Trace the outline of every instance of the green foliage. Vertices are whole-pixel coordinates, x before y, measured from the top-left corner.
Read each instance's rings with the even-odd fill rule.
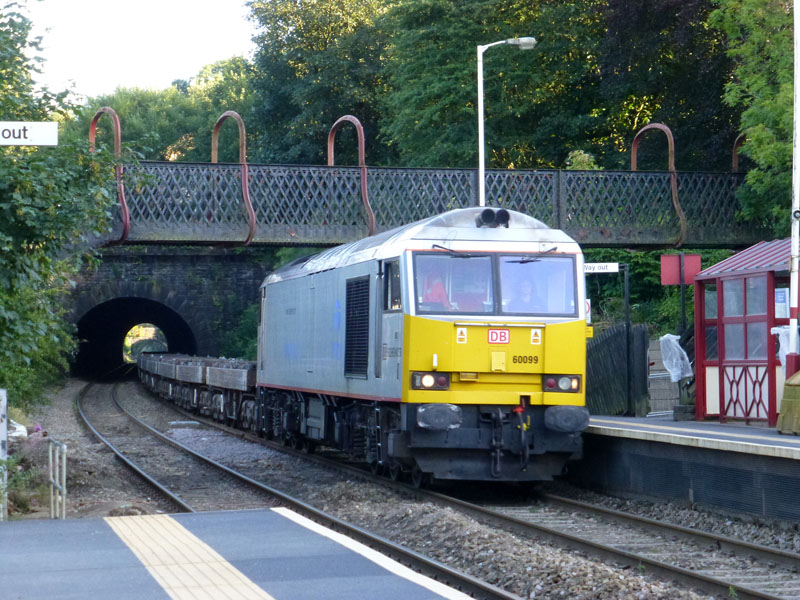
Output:
[[[631,142],[636,132],[649,122],[662,122],[670,127],[675,135],[676,168],[686,170],[730,170],[730,149],[736,136],[736,111],[722,103],[723,87],[730,77],[732,63],[725,53],[725,39],[720,32],[707,26],[708,16],[713,8],[713,0],[608,0],[601,11],[605,32],[599,48],[600,96],[595,106],[607,122],[608,138],[600,140],[605,157],[603,164],[609,168],[628,168]],[[664,135],[652,133],[643,138],[638,154],[639,168],[665,170],[668,163]]]
[[[484,52],[484,120],[490,167],[552,167],[562,164],[571,148],[585,144],[599,121],[591,116],[594,82],[597,76],[596,47],[601,34],[596,8],[600,3],[590,0],[511,2],[496,0],[406,0],[395,6],[380,22],[391,33],[390,61],[385,65],[391,89],[383,101],[384,111],[381,126],[384,137],[397,145],[403,165],[471,167],[477,163],[476,46],[504,39],[534,35],[539,42],[535,49],[526,52],[504,44]]]
[[[243,312],[233,327],[223,332],[220,341],[220,349],[221,355],[230,358],[238,358],[248,360],[257,360],[257,334],[260,317],[260,304],[256,302],[247,307]]]
[[[631,316],[632,322],[647,323],[654,334],[676,333],[680,328],[681,321],[680,286],[662,286],[660,276],[660,255],[665,254],[676,254],[676,250],[662,251],[637,251],[614,249],[584,249],[585,262],[615,262],[629,265],[629,289]],[[598,323],[620,321],[624,319],[624,277],[621,270],[619,274],[586,275],[587,295],[592,301],[593,322]],[[726,250],[688,250],[684,253],[701,255],[703,269],[711,266],[730,256],[733,252]],[[687,323],[693,323],[693,289],[691,285],[686,287],[686,307]]]
[[[66,360],[74,346],[70,328],[63,319],[59,300],[69,286],[69,279],[87,257],[82,250],[91,236],[103,233],[110,222],[111,208],[116,198],[111,154],[101,148],[92,156],[85,141],[81,144],[63,143],[56,147],[31,148],[10,146],[0,149],[0,387],[8,389],[10,402],[22,407],[37,400],[42,387],[66,367]],[[0,7],[0,120],[63,120],[72,108],[65,100],[66,95],[35,91],[30,83],[36,62],[27,55],[38,47],[27,41],[31,23],[16,11],[17,5],[11,2]]]
[[[746,217],[763,217],[771,222],[778,235],[787,235],[790,222],[788,216],[791,194],[792,146],[793,128],[793,33],[791,3],[779,0],[716,0],[719,7],[711,16],[710,23],[728,37],[728,53],[735,62],[734,76],[725,88],[725,103],[742,110],[741,129],[747,138],[741,152],[751,159],[754,165],[748,172],[745,186],[739,189]]]
[[[375,27],[375,19],[392,3],[388,0],[317,0],[302,3],[289,0],[250,0],[252,18],[263,28],[256,40],[258,47],[255,57],[256,76],[254,86],[259,99],[256,114],[260,135],[257,159],[263,162],[323,164],[326,160],[325,152],[327,135],[334,122],[346,113],[357,116],[364,126],[369,164],[387,164],[389,148],[377,144],[378,101],[384,90],[383,75],[385,32]],[[342,141],[337,143],[337,164],[357,164],[355,137],[350,126],[341,131]]]
[[[582,150],[572,150],[567,156],[565,164],[566,170],[599,170],[600,168],[597,164],[594,156]]]
[[[151,90],[119,88],[112,94],[91,99],[86,107],[80,110],[75,121],[67,125],[66,139],[87,140],[90,123],[97,110],[104,106],[111,106],[119,114],[123,138],[132,150],[149,160],[210,162],[212,130],[219,117],[228,110],[238,112],[246,124],[253,122],[253,105],[256,99],[251,86],[252,65],[243,58],[237,57],[205,66],[191,82],[178,82],[166,90]],[[219,140],[219,161],[224,162],[239,162],[239,137],[236,125],[229,120],[222,125]],[[111,139],[110,120],[102,119],[98,123],[97,139]],[[254,145],[255,131],[247,131],[250,148]]]
[[[35,496],[41,503],[45,497],[46,481],[43,474],[40,470],[31,467],[29,460],[23,455],[13,455],[4,461],[0,461],[0,496],[6,494],[9,502],[9,512],[29,513],[31,509],[31,501]],[[8,472],[8,480],[4,490],[2,479],[3,469]]]

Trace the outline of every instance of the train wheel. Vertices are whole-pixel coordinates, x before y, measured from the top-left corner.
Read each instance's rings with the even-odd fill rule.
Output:
[[[391,480],[396,482],[402,479],[402,465],[397,462],[392,462],[389,466],[389,476]]]
[[[414,487],[418,489],[425,487],[428,485],[429,476],[420,469],[418,465],[415,465],[411,472],[411,482]]]
[[[311,454],[314,453],[317,444],[313,441],[307,439],[303,441],[302,447],[302,451],[307,454]]]
[[[370,470],[373,475],[378,475],[381,471],[381,466],[377,460],[374,460],[370,461],[369,466]]]

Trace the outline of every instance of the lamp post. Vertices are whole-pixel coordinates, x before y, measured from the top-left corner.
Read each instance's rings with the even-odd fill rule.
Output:
[[[484,45],[477,45],[477,58],[478,114],[479,162],[479,206],[485,206],[485,158],[484,125],[483,54],[488,48],[499,45],[506,44],[518,47],[521,50],[529,50],[534,48],[537,43],[535,37],[524,37],[503,40]]]
[[[800,357],[798,350],[798,262],[800,255],[800,88],[800,48],[798,44],[800,40],[800,6],[798,0],[794,0],[793,5],[794,39],[794,89],[793,112],[793,147],[791,233],[790,276],[790,316],[789,351],[786,358],[785,374],[786,380],[800,369]]]

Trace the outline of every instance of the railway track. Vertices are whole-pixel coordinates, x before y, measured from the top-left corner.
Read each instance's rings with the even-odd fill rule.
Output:
[[[466,512],[480,520],[519,534],[545,540],[645,572],[665,580],[678,581],[688,587],[721,597],[743,599],[754,598],[777,599],[800,598],[800,555],[604,508],[552,495],[540,495],[541,502],[533,504],[528,500],[514,504],[473,502],[395,482],[370,474],[367,470],[319,455],[310,456],[212,421],[201,419],[205,424],[272,447],[362,477],[375,480],[386,486]]]
[[[128,412],[117,399],[117,386],[104,386],[88,384],[77,397],[78,412],[93,434],[106,445],[129,467],[159,491],[172,499],[181,510],[192,512],[202,510],[230,510],[280,505],[285,506],[333,530],[346,535],[424,574],[472,596],[489,600],[522,600],[515,595],[468,575],[323,512],[306,503],[208,458],[173,440]],[[214,480],[224,480],[222,484],[216,485]]]
[[[487,520],[516,533],[547,540],[647,572],[663,579],[678,581],[692,588],[722,597],[742,599],[753,598],[778,599],[800,598],[800,555],[612,510],[548,494],[541,495],[542,502],[532,505],[495,504],[479,505],[431,492],[438,501],[457,506],[482,520]]]
[[[468,513],[477,518],[518,534],[545,540],[648,573],[665,580],[675,580],[690,588],[723,597],[742,599],[751,598],[800,598],[800,555],[604,508],[552,495],[540,495],[541,502],[532,504],[528,499],[518,504],[476,503],[394,482],[372,475],[363,468],[344,464],[336,460],[319,455],[304,457],[365,478],[373,478],[385,485]],[[252,440],[256,437],[211,421],[203,421],[210,425]],[[267,444],[300,457],[304,454],[275,443]]]
[[[274,496],[240,477],[236,473],[193,452],[186,447],[170,439],[125,411],[116,399],[117,388],[104,386],[89,384],[79,395],[77,404],[80,416],[98,439],[108,446],[122,461],[175,503],[180,510],[187,512],[218,510],[259,508],[276,504]]]

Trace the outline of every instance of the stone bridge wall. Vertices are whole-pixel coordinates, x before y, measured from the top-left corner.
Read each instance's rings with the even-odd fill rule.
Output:
[[[148,246],[110,247],[101,251],[101,263],[95,268],[81,271],[71,298],[70,317],[75,324],[85,323],[103,311],[103,307],[116,307],[91,326],[101,334],[107,329],[109,351],[116,347],[119,329],[143,322],[152,322],[164,330],[171,327],[157,322],[163,306],[183,320],[194,337],[193,344],[198,355],[218,355],[221,333],[235,326],[243,310],[259,300],[259,287],[267,273],[273,269],[275,249]],[[155,306],[154,319],[141,318]],[[176,347],[175,340],[170,340],[171,347]]]

